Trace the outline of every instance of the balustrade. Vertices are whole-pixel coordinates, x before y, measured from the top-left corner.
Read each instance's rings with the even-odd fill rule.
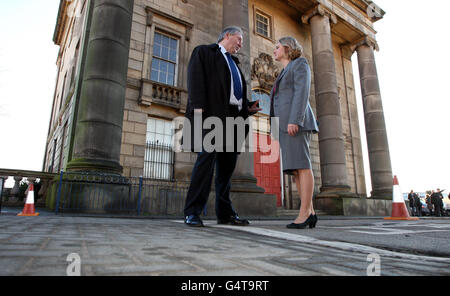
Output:
[[[167,85],[144,79],[143,78],[142,83],[141,94],[139,100],[139,104],[149,106],[153,103],[156,103],[160,105],[164,105],[177,108],[178,109],[184,109],[187,103],[187,91],[173,86]]]
[[[20,201],[20,188],[21,182],[25,182],[28,184],[37,182],[40,184],[40,188],[38,192],[35,192],[35,199],[37,206],[45,206],[45,197],[50,184],[57,175],[57,174],[42,172],[30,171],[18,170],[4,169],[0,169],[0,185],[3,185],[0,189],[0,204],[8,206],[17,206],[23,204],[26,200]],[[6,182],[11,176],[14,181],[14,186],[10,189],[5,187]],[[29,190],[25,191],[25,197],[28,191]]]

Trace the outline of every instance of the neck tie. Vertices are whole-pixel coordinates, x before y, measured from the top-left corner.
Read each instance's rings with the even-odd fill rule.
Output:
[[[232,58],[230,53],[227,52],[225,55],[226,55],[228,60],[232,75],[233,79],[234,93],[234,95],[238,101],[242,99],[242,88],[237,67]]]

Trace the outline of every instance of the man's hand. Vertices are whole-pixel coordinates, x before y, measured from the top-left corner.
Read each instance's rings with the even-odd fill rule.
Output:
[[[252,105],[248,107],[248,112],[253,114],[263,110],[262,108],[259,108],[259,100],[258,100],[254,102],[253,103]]]
[[[299,126],[295,124],[288,124],[288,133],[290,136],[294,136],[298,133],[299,129]]]

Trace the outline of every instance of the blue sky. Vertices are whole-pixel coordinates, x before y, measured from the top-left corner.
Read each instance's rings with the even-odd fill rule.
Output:
[[[377,4],[386,11],[385,17],[375,24],[380,51],[376,53],[376,58],[388,134],[393,172],[398,177],[403,193],[412,189],[420,191],[428,189],[443,188],[450,189],[450,175],[447,171],[450,166],[449,147],[450,147],[449,122],[450,95],[448,91],[450,62],[448,57],[449,41],[447,37],[449,1],[440,0],[435,3],[432,12],[424,11],[422,0],[375,0]],[[0,159],[0,167],[41,171],[56,75],[56,61],[58,49],[52,40],[60,0],[23,0],[7,1],[0,1],[0,128],[1,132]],[[356,90],[362,116],[356,53],[353,57]],[[365,167],[368,172],[368,159],[366,154],[365,159]],[[367,152],[365,139],[363,136],[362,146]],[[370,176],[366,173],[367,182],[370,187]],[[360,118],[363,133],[363,117]]]

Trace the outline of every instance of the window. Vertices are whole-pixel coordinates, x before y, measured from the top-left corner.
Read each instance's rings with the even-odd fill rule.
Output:
[[[63,88],[62,86],[61,96],[59,104],[59,109],[60,111],[62,107],[66,96],[67,90],[66,86],[67,78],[67,71],[66,71],[63,82]]]
[[[271,17],[268,15],[264,13],[259,10],[255,9],[255,14],[254,12],[255,20],[255,33],[267,38],[272,39],[272,30]]]
[[[173,136],[172,122],[165,120],[153,118],[149,118],[147,124],[147,142],[154,142],[159,144],[172,145],[172,134]]]
[[[147,124],[146,148],[144,160],[144,172],[143,174],[144,178],[148,178],[166,180],[173,180],[174,154],[172,141],[173,131],[172,122],[165,120],[153,118],[149,118]]]
[[[252,92],[252,101],[260,100],[259,101],[259,105],[262,110],[258,112],[271,116],[270,115],[270,98],[269,94],[265,91],[260,89],[254,89]]]
[[[67,146],[68,134],[68,121],[67,121],[64,126],[62,140],[61,138],[60,145],[60,151],[59,164],[59,168],[58,172],[60,172],[64,167],[65,154],[64,153]]]
[[[54,172],[55,172],[54,166],[55,166],[56,149],[57,147],[57,139],[55,138],[53,142],[53,146],[51,150],[52,160],[51,158],[51,163],[49,168],[49,172],[53,173]]]
[[[176,85],[176,75],[178,55],[178,40],[167,35],[157,32],[155,32],[154,39],[153,51],[153,55],[151,69],[151,75],[150,79],[157,82],[174,86]]]
[[[77,44],[74,58],[73,59],[72,69],[71,76],[70,86],[71,88],[74,82],[75,78],[75,77],[77,73],[77,67],[79,55],[80,45],[80,40]]]

